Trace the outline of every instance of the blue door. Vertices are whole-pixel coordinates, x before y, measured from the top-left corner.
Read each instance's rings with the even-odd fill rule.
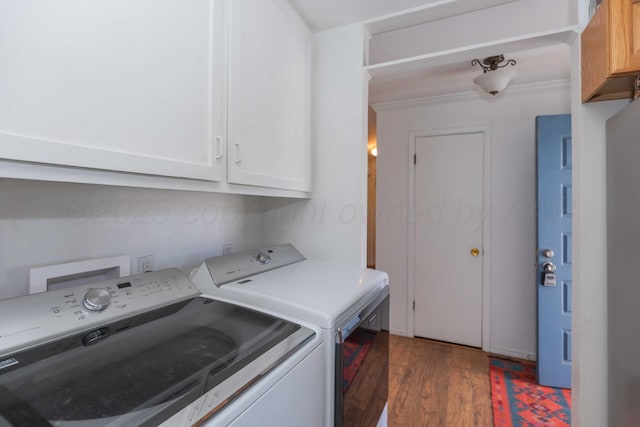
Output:
[[[537,358],[537,368],[538,382],[542,385],[567,388],[571,388],[571,342],[572,248],[572,171],[571,148],[571,115],[552,115],[536,117],[537,169],[538,232],[537,277],[537,317],[538,321]]]

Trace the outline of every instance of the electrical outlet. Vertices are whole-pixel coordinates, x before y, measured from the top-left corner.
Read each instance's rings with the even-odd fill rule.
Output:
[[[148,272],[153,270],[153,255],[146,255],[148,256],[139,257],[138,260],[138,272],[141,273]]]
[[[232,243],[227,243],[223,244],[223,255],[227,255],[232,253]]]

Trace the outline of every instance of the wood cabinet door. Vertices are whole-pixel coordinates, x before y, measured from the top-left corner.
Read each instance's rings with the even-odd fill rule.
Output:
[[[309,191],[309,180],[310,64],[310,34],[307,28],[285,0],[234,0],[229,2],[230,12],[230,61],[228,86],[229,146],[228,182],[233,183],[305,191]]]
[[[0,2],[0,149],[0,158],[21,161],[217,181],[225,178],[224,125],[224,2],[220,0],[194,1],[170,0],[114,0],[97,2],[32,0]]]
[[[609,6],[610,43],[610,71],[613,75],[640,71],[640,0],[608,0],[611,2]]]

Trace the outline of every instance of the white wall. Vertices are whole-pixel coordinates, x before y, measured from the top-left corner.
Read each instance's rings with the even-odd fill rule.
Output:
[[[367,95],[367,80],[362,69],[363,59],[364,33],[361,25],[356,24],[314,34],[314,67],[312,104],[313,188],[312,199],[307,201],[292,201],[272,199],[263,201],[263,225],[265,232],[265,242],[291,242],[310,258],[335,259],[347,260],[364,266],[366,261],[366,223]]]
[[[377,268],[389,272],[391,285],[391,327],[394,332],[406,335],[408,331],[407,307],[408,280],[407,275],[407,224],[409,157],[409,133],[415,131],[490,126],[492,139],[491,206],[491,263],[490,343],[482,345],[493,352],[528,357],[536,354],[536,322],[535,249],[536,245],[535,144],[535,115],[570,113],[570,96],[568,83],[562,84],[556,83],[525,88],[513,87],[497,98],[481,97],[474,93],[434,99],[422,105],[396,106],[374,106],[378,114],[378,157]]]
[[[580,105],[578,100],[574,117],[573,132],[579,137],[574,137],[574,169],[573,173],[574,181],[574,258],[573,281],[576,285],[573,291],[573,336],[572,385],[574,393],[572,418],[578,426],[597,427],[607,425],[608,340],[607,333],[607,275],[606,190],[606,120],[629,103],[623,100]]]
[[[572,407],[572,425],[587,427],[600,427],[608,424],[608,368],[607,303],[607,269],[606,250],[607,246],[606,215],[606,120],[628,104],[628,100],[601,102],[582,104],[580,87],[581,81],[581,60],[580,43],[577,39],[572,48],[572,104],[573,118],[572,129],[573,135],[574,227],[574,257],[573,280],[577,285],[573,291],[573,314]],[[576,9],[580,18],[580,25],[583,29],[588,21],[588,0],[577,0]]]
[[[607,278],[606,249],[607,245],[606,218],[606,120],[628,104],[628,100],[601,102],[581,104],[581,55],[580,40],[576,39],[572,46],[572,66],[573,156],[574,252],[573,281],[578,285],[573,288],[572,351],[572,425],[580,427],[599,427],[608,425],[608,395]],[[588,22],[589,0],[573,0],[573,7],[579,19],[580,28],[584,28]]]
[[[261,243],[258,208],[259,199],[255,197],[193,192],[2,179],[0,183],[0,299],[27,294],[29,268],[91,258],[130,254],[132,258],[132,273],[137,273],[137,257],[153,254],[155,269],[178,267],[187,272],[208,257],[221,254],[223,243],[232,242],[234,251],[255,247]]]
[[[0,181],[0,299],[28,293],[28,268],[97,257],[131,254],[133,272],[137,272],[137,257],[154,254],[155,268],[176,267],[188,271],[208,257],[221,253],[223,243],[232,242],[234,251],[279,242],[293,242],[307,257],[343,259],[364,265],[366,254],[366,231],[367,79],[362,69],[364,37],[362,25],[352,25],[316,34],[314,38],[314,88],[312,109],[313,179],[313,200],[296,200],[195,192],[5,179]]]

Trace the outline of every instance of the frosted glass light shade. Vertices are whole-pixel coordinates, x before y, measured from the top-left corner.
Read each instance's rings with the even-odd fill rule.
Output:
[[[500,69],[493,71],[489,71],[474,78],[473,82],[481,87],[483,91],[494,96],[505,89],[516,74],[515,70],[509,69]]]

